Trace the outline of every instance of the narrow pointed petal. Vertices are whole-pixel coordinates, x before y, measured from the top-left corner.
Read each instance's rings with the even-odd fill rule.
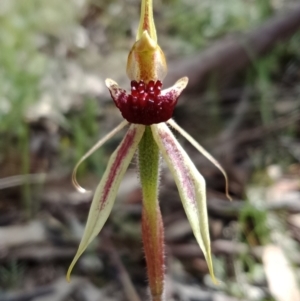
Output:
[[[76,165],[73,171],[72,176],[72,180],[73,184],[76,188],[78,191],[83,193],[87,191],[82,187],[79,184],[76,178],[77,171],[80,164],[96,151],[98,149],[106,142],[122,129],[129,123],[126,121],[124,121],[106,135],[93,146],[87,153],[83,155]]]
[[[165,160],[174,178],[186,213],[197,241],[204,254],[213,281],[216,282],[213,270],[213,266],[212,262],[208,220],[206,201],[206,191],[205,180],[196,168],[187,154],[178,142],[168,127],[165,123],[159,123],[161,124],[151,126],[154,138],[159,147],[163,157]]]
[[[122,105],[122,104],[127,102],[127,94],[126,90],[122,89],[116,82],[109,78],[105,80],[105,83],[110,92],[111,96],[112,97],[114,101],[116,106],[120,109],[120,108]]]
[[[179,97],[182,92],[186,87],[188,83],[188,77],[183,77],[176,81],[176,83],[171,87],[162,91],[161,93],[161,97],[165,97],[169,99],[173,99],[176,104]]]
[[[191,136],[183,129],[172,119],[171,119],[167,121],[168,124],[176,130],[192,144],[198,151],[202,154],[212,163],[219,169],[224,176],[225,180],[225,190],[227,198],[231,201],[232,199],[230,195],[229,194],[229,183],[227,174],[223,168],[217,160],[206,150]]]
[[[109,215],[113,206],[119,186],[124,175],[142,137],[146,126],[140,125],[131,125],[127,133],[118,148],[112,155],[109,161],[105,172],[96,190],[90,209],[84,233],[77,252],[68,270],[67,276],[67,280],[70,281],[70,274],[76,262],[91,242],[98,234],[101,230]]]

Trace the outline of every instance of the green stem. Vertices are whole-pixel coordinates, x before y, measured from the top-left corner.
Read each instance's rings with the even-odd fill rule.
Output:
[[[144,248],[147,266],[150,289],[153,301],[163,301],[164,281],[164,271],[165,267],[164,262],[164,236],[163,225],[158,200],[158,189],[159,167],[159,150],[157,145],[152,136],[151,128],[147,126],[144,134],[139,146],[139,161],[140,177],[142,189],[143,199],[142,226],[142,232]]]
[[[146,126],[145,132],[141,141],[139,145],[139,162],[140,178],[142,187],[143,197],[144,206],[152,212],[156,209],[156,204],[158,201],[158,187],[159,165],[159,150],[157,145],[153,138],[150,126]]]

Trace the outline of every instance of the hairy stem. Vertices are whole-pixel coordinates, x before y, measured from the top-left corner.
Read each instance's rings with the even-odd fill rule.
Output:
[[[142,234],[148,273],[150,289],[153,301],[162,301],[164,292],[164,271],[165,267],[164,262],[164,235],[162,219],[158,201],[158,189],[159,167],[159,150],[157,145],[153,138],[150,127],[147,126],[144,134],[139,146],[139,162],[140,176],[142,188],[143,200],[142,223]]]

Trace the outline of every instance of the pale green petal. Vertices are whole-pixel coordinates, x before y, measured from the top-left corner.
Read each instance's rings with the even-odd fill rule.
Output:
[[[105,143],[117,133],[125,127],[128,123],[126,120],[124,120],[115,128],[101,139],[85,154],[83,155],[76,165],[73,171],[72,176],[72,180],[73,184],[76,188],[78,191],[83,192],[81,193],[87,192],[84,188],[79,185],[77,181],[76,175],[78,168],[82,162],[83,162],[91,155],[97,150]]]
[[[228,177],[226,172],[217,160],[207,151],[190,135],[182,128],[172,119],[171,119],[167,121],[168,124],[176,130],[192,144],[198,151],[202,154],[219,169],[224,176],[225,180],[225,190],[227,198],[231,201],[232,199],[230,195],[229,194],[229,182]]]
[[[206,188],[205,181],[201,174],[200,174],[187,154],[178,142],[168,127],[164,122],[156,125],[151,126],[154,138],[157,143],[164,158],[174,178],[186,213],[197,241],[204,254],[213,281],[216,282],[213,270],[210,241],[208,219],[206,201]]]
[[[130,163],[145,130],[145,126],[141,125],[131,125],[120,145],[110,158],[105,172],[96,190],[90,209],[84,233],[77,252],[68,270],[67,279],[69,282],[71,272],[76,262],[94,238],[98,235],[109,215],[113,206],[120,183]]]

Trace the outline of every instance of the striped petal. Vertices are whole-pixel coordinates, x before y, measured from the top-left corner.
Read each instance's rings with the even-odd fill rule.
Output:
[[[214,282],[216,282],[213,270],[210,241],[208,219],[206,201],[206,188],[205,181],[201,174],[200,174],[187,154],[178,142],[168,127],[165,123],[159,123],[161,124],[151,126],[153,136],[161,151],[162,155],[168,166],[174,178],[187,216],[191,225],[194,234],[199,245],[202,250],[208,265],[211,276]]]
[[[94,238],[98,235],[106,221],[110,213],[114,203],[119,186],[124,175],[142,137],[146,126],[140,125],[131,125],[127,133],[118,148],[111,156],[104,174],[96,190],[90,209],[84,233],[77,252],[68,270],[67,276],[67,280],[70,281],[70,274],[76,262]]]

